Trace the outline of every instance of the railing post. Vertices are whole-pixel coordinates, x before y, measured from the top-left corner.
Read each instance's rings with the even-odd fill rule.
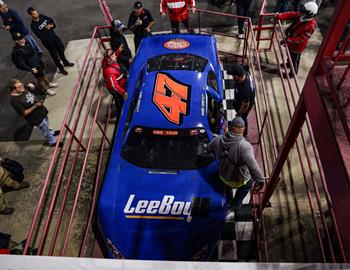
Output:
[[[265,193],[262,199],[262,205],[263,209],[266,207],[279,182],[280,178],[279,177],[285,162],[291,149],[295,143],[298,136],[300,132],[301,128],[305,121],[306,111],[303,98],[301,97],[296,108],[284,140],[283,144],[279,153],[273,169],[271,175],[270,180],[267,185]]]

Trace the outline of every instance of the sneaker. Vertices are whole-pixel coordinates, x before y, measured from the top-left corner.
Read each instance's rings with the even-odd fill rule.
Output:
[[[20,185],[16,190],[24,189],[25,188],[29,188],[30,187],[30,183],[25,181],[22,181],[20,184]]]
[[[63,142],[59,142],[58,147],[63,147],[64,143]],[[55,147],[57,144],[57,142],[53,144],[49,144],[50,147]]]
[[[225,222],[232,222],[234,221],[235,213],[234,211],[229,210],[227,213],[226,217],[225,218]]]
[[[238,34],[238,38],[241,39],[243,39],[244,38],[244,34]]]
[[[60,73],[62,73],[64,75],[68,75],[68,72],[64,69],[60,69]]]
[[[58,86],[58,84],[56,83],[51,83],[50,81],[49,86],[49,88],[57,88]]]
[[[49,89],[46,91],[47,95],[52,96],[56,95],[56,92],[52,90]]]
[[[0,211],[0,215],[11,215],[15,210],[14,208],[10,207],[4,207],[6,208]]]
[[[60,134],[60,130],[55,130],[53,134],[54,136],[58,136]]]
[[[74,63],[68,62],[63,64],[65,65],[63,66],[68,67],[73,67],[74,65]]]

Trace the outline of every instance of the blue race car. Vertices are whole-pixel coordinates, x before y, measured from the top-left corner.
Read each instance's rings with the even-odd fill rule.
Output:
[[[218,164],[213,155],[206,153],[206,148],[214,133],[218,134],[222,133],[220,112],[223,96],[222,74],[214,37],[207,35],[157,35],[143,39],[129,74],[127,90],[129,97],[125,103],[115,135],[113,147],[98,201],[97,220],[108,250],[108,257],[135,259],[172,260],[204,260],[209,258],[216,246],[225,219],[226,209],[226,199],[223,185],[218,177],[217,168]]]

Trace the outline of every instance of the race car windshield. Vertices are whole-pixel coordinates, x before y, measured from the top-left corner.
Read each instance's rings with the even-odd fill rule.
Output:
[[[214,161],[214,155],[208,154],[206,149],[209,142],[207,134],[203,128],[191,129],[166,130],[140,127],[135,127],[129,135],[121,154],[124,159],[129,162],[140,167],[152,169],[186,170],[202,168]]]
[[[154,57],[148,60],[148,72],[163,70],[185,70],[199,72],[203,72],[208,61],[208,60],[199,56],[191,54],[165,54],[167,55],[162,55]]]

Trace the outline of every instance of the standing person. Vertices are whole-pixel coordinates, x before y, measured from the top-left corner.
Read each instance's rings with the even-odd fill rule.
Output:
[[[124,70],[128,70],[132,61],[132,55],[126,39],[123,33],[127,29],[123,23],[119,20],[114,20],[111,22],[110,35],[110,44],[113,51],[116,51],[122,44],[124,49],[122,51],[119,57],[118,56],[118,61],[121,66]]]
[[[56,146],[57,142],[56,137],[60,134],[59,130],[54,132],[49,127],[48,112],[47,108],[43,104],[43,100],[38,100],[36,96],[32,92],[27,90],[24,85],[20,80],[16,79],[11,79],[9,83],[9,87],[11,92],[10,103],[19,116],[23,116],[30,125],[35,126],[39,129],[48,142],[49,146],[52,147]],[[58,146],[63,147],[63,142],[60,142]]]
[[[11,178],[6,170],[0,165],[0,215],[9,215],[11,214],[16,210],[12,207],[6,207],[6,205],[4,199],[3,190],[2,192],[1,186],[4,186],[12,190],[19,190],[25,188],[27,188],[31,185],[27,182],[23,181],[20,183],[16,181]],[[0,156],[0,160],[2,161],[2,159]]]
[[[232,75],[235,82],[235,91],[233,103],[233,106],[236,112],[236,116],[240,116],[244,120],[245,124],[244,136],[246,137],[248,133],[248,123],[247,118],[249,113],[254,106],[255,92],[255,88],[254,83],[250,74],[246,71],[244,69],[241,65],[232,65],[227,72],[230,75]]]
[[[119,117],[124,101],[128,97],[125,89],[126,85],[126,81],[125,76],[118,62],[118,58],[123,50],[123,45],[119,45],[121,46],[114,52],[113,50],[109,49],[106,50],[102,65],[104,81],[106,87],[113,96],[115,103],[118,115]]]
[[[168,11],[168,15],[170,20],[172,32],[174,34],[179,34],[180,30],[179,26],[180,22],[183,24],[188,32],[194,34],[194,30],[190,27],[189,20],[189,14],[188,9],[189,9],[194,13],[196,9],[195,6],[195,0],[161,0],[160,7],[160,13],[163,19],[166,15],[167,10]]]
[[[9,31],[11,35],[13,40],[17,40],[16,39],[18,35],[23,35],[28,43],[30,43],[33,48],[39,53],[43,53],[43,51],[38,45],[35,39],[29,34],[29,30],[25,26],[22,19],[18,13],[14,10],[9,8],[7,4],[0,0],[0,15],[2,18],[4,25],[2,26],[2,30]]]
[[[68,61],[65,55],[64,50],[65,49],[62,41],[59,36],[57,36],[54,30],[57,27],[53,19],[44,15],[38,13],[36,9],[32,7],[27,8],[27,13],[32,17],[31,28],[35,34],[41,41],[44,46],[49,52],[54,62],[59,70],[62,74],[66,75],[69,73],[63,67],[71,67],[75,65]],[[62,66],[61,60],[64,64]]]
[[[243,200],[250,190],[255,181],[254,189],[257,191],[261,189],[264,185],[264,177],[254,155],[253,147],[243,136],[245,128],[245,122],[241,117],[237,117],[230,122],[229,121],[228,129],[225,135],[220,135],[214,138],[208,145],[208,151],[214,153],[216,158],[219,159],[219,177],[229,188],[230,201],[228,201],[229,208],[235,210],[241,207]],[[235,196],[232,200],[232,189],[237,189]]]
[[[48,78],[45,71],[45,67],[44,63],[41,58],[41,55],[35,50],[32,47],[25,39],[23,35],[21,35],[16,38],[17,39],[12,51],[11,56],[13,62],[17,68],[23,70],[31,72],[38,82],[47,93],[47,94],[52,96],[56,94],[56,92],[48,89],[51,88],[57,87],[57,84],[49,82]]]
[[[239,16],[243,16],[247,17],[248,15],[248,13],[252,0],[237,0],[235,1],[236,5],[237,15]],[[239,18],[238,21],[238,36],[239,38],[243,38],[244,36],[244,25],[245,19],[241,18]]]
[[[135,53],[137,52],[139,46],[142,39],[142,38],[146,37],[151,34],[151,29],[154,23],[153,17],[149,11],[149,10],[143,8],[142,4],[139,0],[134,3],[134,9],[132,13],[130,14],[128,22],[128,29],[132,31],[134,33],[134,37]]]
[[[306,2],[302,7],[300,12],[288,12],[275,15],[278,20],[293,20],[292,24],[285,30],[286,39],[281,41],[280,44],[288,47],[290,54],[292,63],[296,74],[298,73],[300,58],[301,54],[306,47],[310,38],[314,31],[316,27],[316,22],[313,17],[317,14],[318,10],[318,5],[314,2]],[[284,74],[284,78],[287,78],[287,74]],[[286,66],[290,67],[290,63]],[[288,75],[292,76],[293,74],[291,73]]]

